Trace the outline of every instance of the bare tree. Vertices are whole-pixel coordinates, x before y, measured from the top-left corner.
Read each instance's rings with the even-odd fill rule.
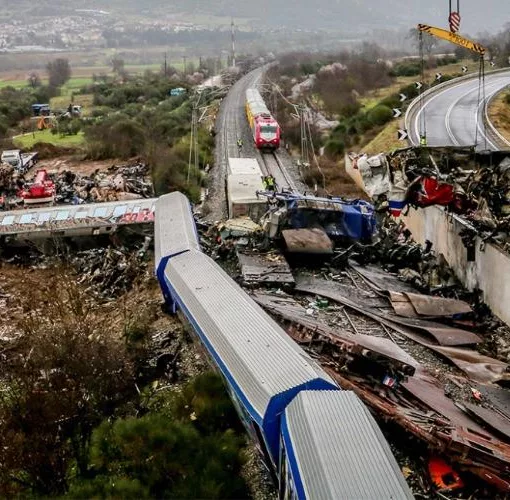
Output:
[[[423,49],[424,53],[430,56],[433,50],[437,45],[437,39],[428,33],[422,32],[415,28],[412,28],[409,32],[408,37],[412,42],[414,46],[418,49],[420,48],[420,33],[422,33],[422,37]]]
[[[114,73],[121,75],[120,74],[124,73],[125,69],[125,64],[124,60],[116,56],[114,56],[111,61],[113,74]]]
[[[33,88],[40,87],[42,84],[41,78],[37,72],[31,72],[28,77],[27,80],[29,86]]]
[[[49,78],[49,86],[54,87],[60,87],[70,79],[71,75],[71,69],[70,64],[68,59],[62,58],[58,58],[57,60],[51,61],[47,64],[47,70]]]

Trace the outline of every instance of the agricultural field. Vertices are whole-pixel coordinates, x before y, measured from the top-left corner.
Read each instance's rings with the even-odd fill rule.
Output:
[[[40,131],[36,131],[26,134],[18,136],[13,139],[14,144],[19,148],[28,149],[32,148],[37,143],[47,143],[63,147],[81,147],[84,143],[84,136],[82,131],[75,135],[70,135],[62,136],[59,134],[52,134],[50,130],[44,130]]]

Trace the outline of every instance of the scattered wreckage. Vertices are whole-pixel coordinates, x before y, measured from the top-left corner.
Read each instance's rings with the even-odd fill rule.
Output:
[[[372,156],[350,153],[345,156],[346,171],[374,202],[377,210],[388,210],[391,215],[398,217],[408,207],[422,208],[434,205],[443,206],[469,223],[473,229],[472,233],[480,235],[485,241],[492,241],[506,249],[510,249],[510,152],[487,152],[479,153],[470,147],[412,147],[387,154],[383,153]],[[467,240],[474,234],[466,234]]]
[[[510,382],[510,371],[504,351],[494,347],[494,336],[503,326],[484,311],[476,296],[463,290],[442,259],[437,259],[430,247],[424,248],[410,241],[408,232],[400,225],[387,219],[380,227],[378,238],[360,239],[343,237],[335,239],[335,231],[322,220],[307,216],[305,201],[321,213],[327,200],[305,199],[284,193],[258,193],[268,199],[268,212],[259,225],[247,218],[230,220],[211,227],[199,222],[203,249],[217,259],[221,259],[250,291],[254,299],[285,327],[290,336],[319,359],[341,387],[355,391],[380,418],[403,429],[421,443],[420,452],[425,461],[422,472],[408,469],[409,481],[423,491],[458,496],[461,490],[489,497],[497,490],[510,494],[510,393],[503,387]],[[296,252],[306,254],[305,265],[316,270],[298,272],[286,261]],[[315,228],[329,242],[321,247],[313,236]],[[368,203],[367,221],[372,221],[374,211]],[[397,272],[399,276],[382,270],[381,264]],[[343,214],[336,222],[338,228],[346,220]],[[305,252],[315,247],[314,255]],[[237,271],[231,269],[236,259]],[[360,230],[355,236],[367,234]]]
[[[66,170],[59,173],[53,173],[41,168],[36,172],[34,180],[28,181],[11,166],[6,164],[0,165],[0,207],[6,210],[20,208],[25,204],[78,204],[128,200],[153,197],[153,188],[149,176],[149,168],[145,163],[138,162],[132,165],[114,166],[105,171],[98,170],[89,176]]]

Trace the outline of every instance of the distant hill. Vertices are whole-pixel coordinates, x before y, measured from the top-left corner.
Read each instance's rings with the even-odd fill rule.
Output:
[[[53,15],[60,13],[68,14],[77,8],[98,9],[114,12],[118,16],[137,14],[160,19],[166,14],[182,13],[197,16],[211,15],[240,18],[251,18],[253,26],[287,27],[291,28],[312,29],[325,28],[361,32],[376,28],[397,29],[410,28],[420,22],[446,27],[448,14],[448,1],[442,0],[256,0],[90,0],[85,4],[80,0],[39,0],[35,6],[33,0],[1,0],[0,16],[4,17],[8,13],[16,13],[25,15],[47,13]],[[500,30],[510,19],[509,0],[461,0],[462,32],[475,34],[483,31]]]

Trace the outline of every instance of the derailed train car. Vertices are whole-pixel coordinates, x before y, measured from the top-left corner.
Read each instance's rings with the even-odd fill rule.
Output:
[[[257,89],[251,88],[246,91],[246,99],[245,108],[247,118],[255,145],[259,149],[277,149],[280,145],[280,136],[281,132],[280,127],[269,111],[262,97]]]
[[[181,310],[206,349],[213,364],[221,374],[245,427],[263,455],[265,462],[278,482],[280,498],[321,499],[354,498],[349,496],[354,490],[362,493],[358,498],[398,499],[412,496],[384,439],[373,419],[367,423],[367,410],[354,394],[342,391],[321,367],[304,351],[211,259],[201,252],[188,200],[179,192],[159,198],[156,209],[155,238],[156,246],[156,272],[166,301],[173,311]],[[320,456],[337,456],[337,464],[343,463],[346,457],[344,450],[350,436],[366,436],[358,450],[351,445],[349,459],[355,460],[358,474],[352,474],[347,466],[336,470],[324,463]],[[368,478],[374,476],[388,478],[369,485],[358,481],[361,476]],[[328,483],[320,488],[309,478],[317,474]],[[312,450],[317,455],[311,467],[308,457]],[[338,398],[346,394],[351,404],[345,405]],[[332,427],[325,429],[324,420]],[[301,411],[300,406],[306,405],[306,411]],[[323,399],[315,399],[318,393]]]

